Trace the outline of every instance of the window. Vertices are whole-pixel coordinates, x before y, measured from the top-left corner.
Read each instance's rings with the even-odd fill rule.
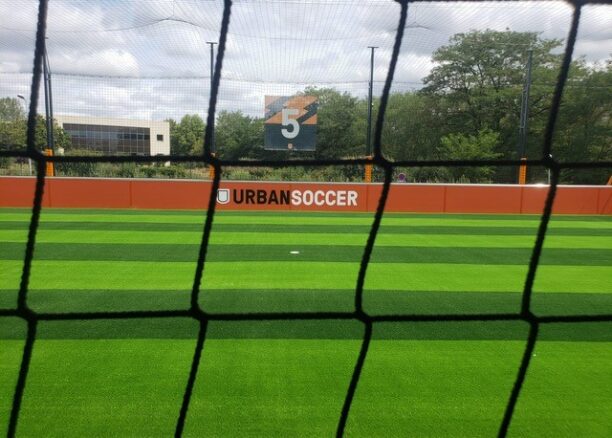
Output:
[[[164,134],[157,134],[157,141],[162,141],[164,140],[163,135]]]
[[[73,144],[76,148],[94,150],[109,154],[131,154],[133,153],[147,155],[150,153],[150,128],[115,126],[74,124],[64,124],[64,128],[71,138]]]

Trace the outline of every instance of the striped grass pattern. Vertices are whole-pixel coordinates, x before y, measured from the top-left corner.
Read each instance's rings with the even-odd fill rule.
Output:
[[[198,328],[192,320],[156,320],[41,322],[18,431],[25,436],[65,435],[67,423],[74,435],[172,435]],[[185,431],[186,435],[306,436],[333,434],[363,333],[363,325],[350,321],[211,322]],[[523,351],[528,327],[517,322],[376,323],[372,343],[347,426],[349,436],[449,436],[494,436]],[[72,210],[43,210],[30,280],[29,306],[39,312],[188,309],[189,299],[204,218],[204,212]],[[364,308],[370,314],[508,313],[517,311],[540,217],[495,215],[419,215],[385,214],[365,281]],[[210,312],[352,311],[358,269],[372,219],[370,214],[217,212],[202,283],[201,306]],[[574,324],[543,327],[510,432],[517,435],[559,436],[570,435],[606,436],[612,426],[612,328],[610,324]],[[553,216],[535,281],[532,308],[537,315],[612,313],[612,221],[609,217]],[[30,211],[4,208],[0,213],[0,308],[15,307]],[[18,319],[4,318],[0,320],[0,393],[12,394],[26,328]],[[11,397],[0,398],[0,430],[6,427]]]

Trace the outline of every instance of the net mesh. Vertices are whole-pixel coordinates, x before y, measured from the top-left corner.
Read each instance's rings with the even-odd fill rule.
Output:
[[[163,2],[167,18],[161,19],[155,14],[139,13],[139,21],[116,21],[118,28],[83,36],[91,45],[100,38],[107,47],[120,47],[121,39],[115,36],[119,32],[130,34],[136,30],[185,24],[213,34],[221,22],[214,74],[209,88],[210,77],[202,74],[209,68],[205,58],[198,64],[184,65],[182,79],[160,76],[166,66],[153,64],[149,73],[135,72],[136,66],[121,50],[108,52],[109,59],[120,57],[122,77],[111,64],[109,76],[56,71],[63,88],[71,89],[75,80],[84,80],[91,84],[102,78],[103,85],[112,88],[117,83],[144,82],[148,88],[189,96],[194,112],[200,111],[207,116],[203,154],[162,157],[122,156],[44,156],[35,146],[35,127],[42,73],[46,31],[49,20],[61,20],[60,15],[47,18],[48,1],[40,0],[35,31],[34,69],[32,74],[12,73],[14,81],[32,81],[27,128],[27,150],[0,151],[0,156],[31,158],[37,165],[37,178],[22,274],[16,309],[0,309],[0,317],[19,317],[27,322],[27,334],[10,416],[8,436],[15,435],[38,325],[40,321],[70,320],[172,318],[193,318],[200,327],[190,371],[176,425],[176,436],[182,435],[210,321],[333,320],[358,320],[365,328],[361,346],[337,423],[337,436],[343,435],[363,366],[367,357],[374,325],[389,322],[478,321],[525,321],[530,328],[520,366],[499,427],[499,437],[507,434],[536,343],[541,325],[555,323],[572,324],[612,321],[612,314],[589,314],[554,316],[539,316],[530,311],[533,286],[561,173],[564,169],[586,169],[609,168],[612,162],[561,162],[552,157],[553,135],[567,81],[583,9],[590,3],[607,3],[603,1],[571,1],[572,12],[561,68],[554,85],[548,120],[538,157],[527,161],[527,165],[544,167],[550,171],[551,179],[524,286],[520,311],[513,313],[452,314],[368,314],[363,307],[364,282],[389,192],[394,169],[408,166],[418,168],[433,166],[462,167],[494,166],[516,168],[520,160],[413,160],[391,161],[385,157],[381,140],[388,101],[392,90],[411,89],[417,82],[393,80],[395,75],[417,58],[400,57],[401,47],[408,31],[420,28],[417,20],[409,21],[409,7],[417,3],[376,1],[360,7],[349,1],[334,1],[330,10],[311,8],[316,2],[294,2],[293,8],[282,9],[276,1],[267,5],[276,11],[276,18],[291,22],[295,19],[326,23],[327,33],[313,35],[308,27],[296,27],[292,33],[273,33],[275,14],[262,16],[256,24],[245,25],[245,4],[234,14],[232,0],[194,5],[189,2]],[[185,310],[105,312],[35,312],[28,304],[28,287],[45,185],[47,163],[80,162],[139,163],[164,162],[168,160],[214,166],[215,170],[191,294],[191,306]],[[223,167],[272,166],[335,166],[375,164],[384,171],[383,188],[362,258],[356,282],[353,312],[212,313],[201,307],[199,298],[216,206],[216,198]],[[239,36],[253,42],[247,47],[254,51],[256,57],[265,58],[272,51],[280,51],[280,56],[289,58],[306,39],[310,45],[301,48],[314,60],[321,41],[341,43],[347,40],[367,40],[369,35],[358,31],[373,25],[380,26],[379,39],[375,45],[389,48],[388,62],[376,69],[376,76],[385,78],[374,83],[380,98],[374,129],[372,158],[345,159],[229,160],[220,159],[211,153],[215,114],[231,105],[225,97],[237,88],[251,88],[254,96],[298,92],[308,85],[325,85],[317,79],[323,74],[315,68],[307,74],[286,67],[300,62],[289,62],[278,68],[270,62],[244,76],[241,72],[249,70],[239,63],[249,63],[247,56],[235,56],[232,37]],[[335,86],[349,92],[362,93],[364,80],[346,81],[346,71],[354,68],[355,60],[350,55],[333,64],[333,70],[324,74]],[[349,34],[333,25],[342,15],[356,8],[357,21],[349,23],[353,33]],[[151,109],[155,106],[160,113],[146,112],[143,117],[172,117],[172,108],[149,103],[142,106]],[[89,108],[101,115],[118,113],[127,100],[118,99],[115,106]],[[373,10],[386,10],[387,20],[370,23]],[[153,40],[156,33],[128,37],[150,39],[153,50],[160,50]],[[205,45],[206,38],[200,35],[186,51]],[[473,13],[481,7],[496,8],[491,3],[475,2],[470,8]],[[410,44],[427,45],[428,37],[411,37]],[[244,33],[229,33],[230,17]],[[255,100],[252,108],[244,107],[245,112],[255,111],[263,106]],[[82,16],[85,25],[95,27],[92,17]],[[181,5],[190,7],[190,15],[180,11]],[[184,72],[188,70],[195,73],[186,80]],[[325,59],[318,59],[322,70],[326,66]],[[125,14],[134,5],[127,3]],[[456,3],[450,2],[446,6],[452,9]]]

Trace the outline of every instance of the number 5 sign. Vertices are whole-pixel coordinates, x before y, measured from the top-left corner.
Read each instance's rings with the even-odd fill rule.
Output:
[[[314,151],[316,144],[317,102],[316,97],[301,95],[297,96],[265,96],[265,150],[289,150]]]

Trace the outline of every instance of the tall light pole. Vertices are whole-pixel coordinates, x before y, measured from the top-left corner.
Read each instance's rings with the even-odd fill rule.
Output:
[[[45,40],[45,45],[43,55],[44,86],[45,94],[46,123],[47,127],[47,147],[53,151],[54,149],[53,122],[53,106],[52,95],[51,76],[51,72],[46,45],[46,37]]]
[[[216,42],[206,42],[210,47],[210,94],[212,94],[213,85],[214,67],[214,45],[219,44]],[[211,134],[211,140],[210,151],[213,156],[216,152],[215,137],[214,120],[214,116],[212,122],[213,124]]]
[[[27,121],[29,108],[28,102],[25,96],[20,94],[16,95],[19,99],[23,100],[25,109],[26,119]],[[30,177],[32,174],[32,169],[31,158],[28,157],[28,161],[29,171]]]
[[[25,96],[20,94],[18,94],[17,97],[22,100],[23,100],[25,109],[25,113],[26,119],[28,118],[28,114],[29,108],[27,100]]]
[[[373,81],[374,59],[374,50],[379,47],[374,46],[367,46],[371,49],[370,70],[369,92],[368,95],[368,107],[367,118],[368,116],[366,147],[366,152],[368,156],[372,155],[371,133],[373,102]]]
[[[526,147],[528,126],[529,108],[529,98],[531,81],[532,61],[533,50],[529,49],[528,52],[527,69],[525,82],[522,93],[521,109],[519,127],[519,141],[518,139],[519,153],[521,162],[519,170],[518,184],[526,184]]]
[[[205,43],[210,46],[210,89],[209,96],[211,96],[213,88],[214,64],[214,45],[219,43],[210,41]],[[215,136],[214,116],[213,114],[212,121],[210,141],[210,154],[214,157],[216,153]],[[215,177],[215,169],[212,163],[209,167],[209,176],[212,181]],[[209,110],[210,112],[210,105]]]
[[[377,46],[367,46],[371,50],[370,69],[370,74],[369,87],[368,98],[367,121],[366,150],[366,156],[371,159],[373,152],[371,137],[372,126],[373,94],[373,81],[374,59],[374,52]],[[365,182],[371,182],[372,178],[372,164],[366,164],[365,169]]]
[[[25,108],[26,116],[27,118],[28,112],[28,106],[26,97],[24,95],[18,94],[17,97],[22,100],[23,100]]]

